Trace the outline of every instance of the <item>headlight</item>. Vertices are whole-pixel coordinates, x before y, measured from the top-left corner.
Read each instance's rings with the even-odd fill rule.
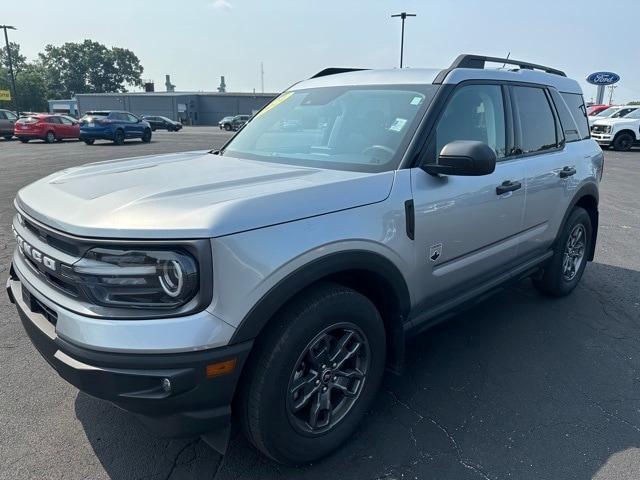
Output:
[[[610,134],[612,131],[612,126],[610,125],[608,125],[604,127],[604,132]]]
[[[99,247],[88,250],[80,261],[71,266],[65,266],[62,273],[73,281],[91,301],[99,305],[110,307],[157,309],[174,309],[182,306],[194,298],[198,291],[200,282],[197,263],[191,255],[184,251],[124,248]]]

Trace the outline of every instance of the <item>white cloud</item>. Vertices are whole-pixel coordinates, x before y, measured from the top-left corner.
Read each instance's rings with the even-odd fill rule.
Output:
[[[233,9],[233,5],[227,0],[214,0],[212,4],[213,7],[217,9],[229,11]]]

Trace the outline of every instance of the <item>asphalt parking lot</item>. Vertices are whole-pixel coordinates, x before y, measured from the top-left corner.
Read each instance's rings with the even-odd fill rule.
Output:
[[[338,452],[318,464],[296,470],[276,465],[256,453],[240,434],[235,434],[225,458],[210,449],[200,440],[166,440],[152,436],[130,415],[105,402],[84,395],[60,379],[31,346],[7,297],[0,291],[0,479],[144,479],[387,479],[635,479],[640,478],[640,187],[640,150],[626,153],[606,152],[605,172],[601,191],[600,230],[595,261],[589,265],[578,289],[568,298],[556,300],[541,297],[526,280],[415,339],[409,346],[406,373],[400,377],[389,375],[369,415],[352,439]],[[230,134],[203,127],[173,133],[155,132],[151,145],[133,141],[120,147],[105,143],[90,147],[78,142],[51,144],[0,141],[0,283],[5,285],[13,244],[9,226],[14,211],[12,201],[18,188],[53,171],[87,162],[149,154],[220,147]]]

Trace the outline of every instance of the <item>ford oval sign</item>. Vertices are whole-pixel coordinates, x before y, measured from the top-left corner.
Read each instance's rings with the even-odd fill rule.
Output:
[[[589,75],[586,79],[588,83],[595,85],[603,86],[610,85],[617,83],[620,79],[619,75],[612,72],[596,72]]]

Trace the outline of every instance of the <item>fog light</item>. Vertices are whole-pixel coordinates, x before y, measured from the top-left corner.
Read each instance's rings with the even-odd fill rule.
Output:
[[[161,386],[163,391],[168,393],[171,392],[172,387],[171,382],[168,378],[164,378],[161,383]]]

